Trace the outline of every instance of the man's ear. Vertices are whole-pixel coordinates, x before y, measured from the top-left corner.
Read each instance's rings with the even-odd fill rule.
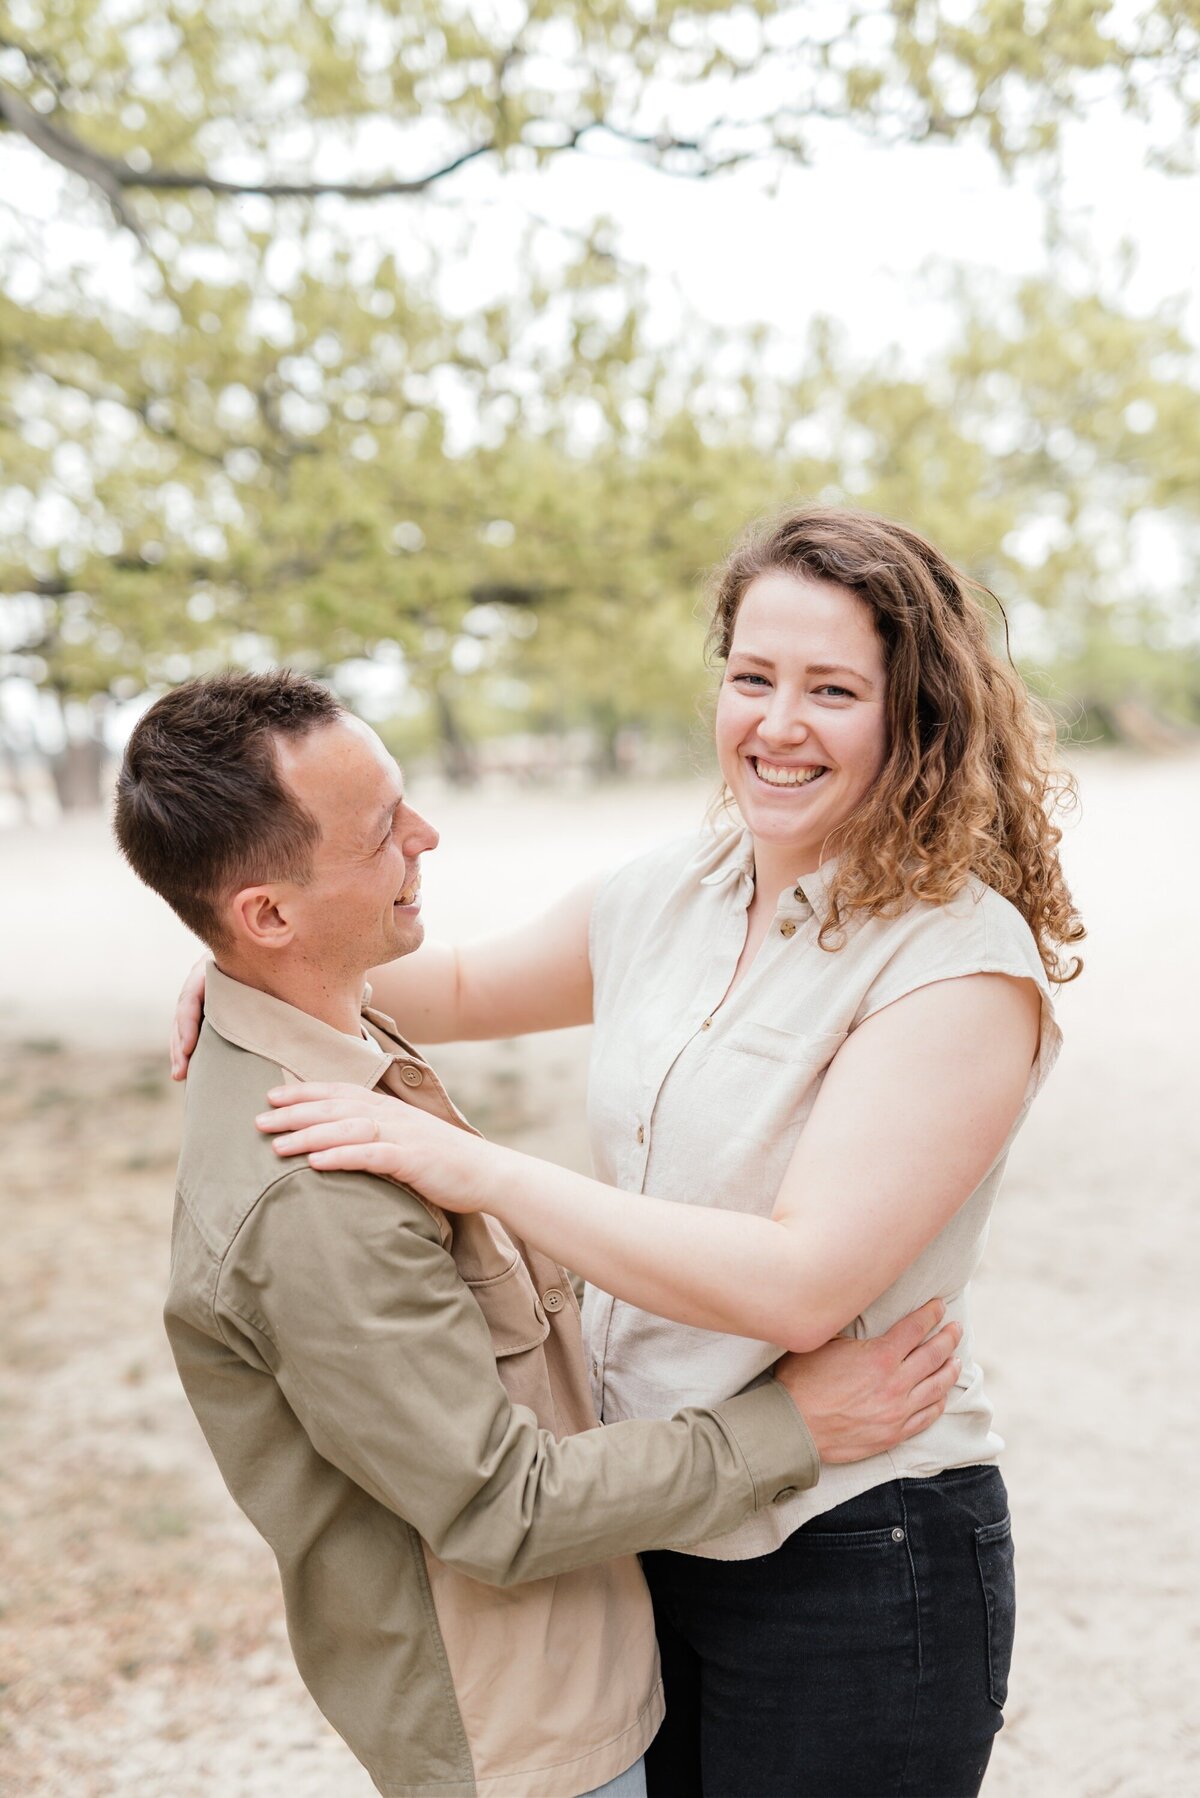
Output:
[[[294,941],[295,931],[291,915],[290,894],[286,887],[272,886],[251,886],[238,891],[227,904],[226,917],[229,930],[238,946],[258,952],[286,948]]]

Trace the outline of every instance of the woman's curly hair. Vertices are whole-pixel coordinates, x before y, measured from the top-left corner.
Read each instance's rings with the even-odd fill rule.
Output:
[[[727,660],[739,606],[753,579],[776,570],[846,588],[869,607],[883,647],[886,672],[887,756],[882,771],[863,803],[827,843],[837,856],[821,943],[831,949],[853,915],[891,916],[913,900],[942,905],[958,895],[972,875],[1008,899],[1029,923],[1049,978],[1062,984],[1078,976],[1083,962],[1061,952],[1086,934],[1062,874],[1055,812],[1075,802],[1075,782],[1057,760],[1054,721],[992,647],[983,587],[960,572],[915,531],[876,516],[845,509],[801,508],[750,529],[715,575],[709,650]]]

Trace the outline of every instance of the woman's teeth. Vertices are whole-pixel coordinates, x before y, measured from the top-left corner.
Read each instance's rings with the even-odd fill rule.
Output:
[[[757,776],[768,784],[778,787],[794,787],[809,784],[826,771],[825,766],[805,767],[785,767],[768,763],[756,758],[751,758]]]

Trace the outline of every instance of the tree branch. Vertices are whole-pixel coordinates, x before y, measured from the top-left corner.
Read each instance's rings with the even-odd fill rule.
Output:
[[[117,159],[105,158],[91,151],[71,133],[52,123],[29,106],[8,88],[0,84],[0,118],[46,156],[73,172],[81,175],[103,194],[120,224],[132,232],[145,249],[149,247],[143,228],[125,201],[117,169],[128,167]]]
[[[49,158],[88,181],[108,198],[120,220],[145,243],[144,233],[123,200],[126,189],[165,192],[201,191],[224,197],[311,198],[333,196],[362,200],[417,194],[497,147],[494,138],[473,146],[419,177],[371,181],[265,180],[240,182],[221,179],[203,170],[136,168],[122,157],[107,156],[91,148],[72,132],[37,113],[8,88],[0,84],[0,118]]]

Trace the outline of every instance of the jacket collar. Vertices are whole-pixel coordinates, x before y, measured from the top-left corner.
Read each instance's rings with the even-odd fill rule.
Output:
[[[227,1042],[277,1063],[298,1081],[349,1082],[373,1089],[397,1056],[421,1059],[396,1035],[391,1020],[374,1011],[368,1011],[370,987],[364,989],[365,1022],[372,1040],[355,1041],[317,1018],[269,994],[226,975],[210,960],[206,968],[205,1018]]]

